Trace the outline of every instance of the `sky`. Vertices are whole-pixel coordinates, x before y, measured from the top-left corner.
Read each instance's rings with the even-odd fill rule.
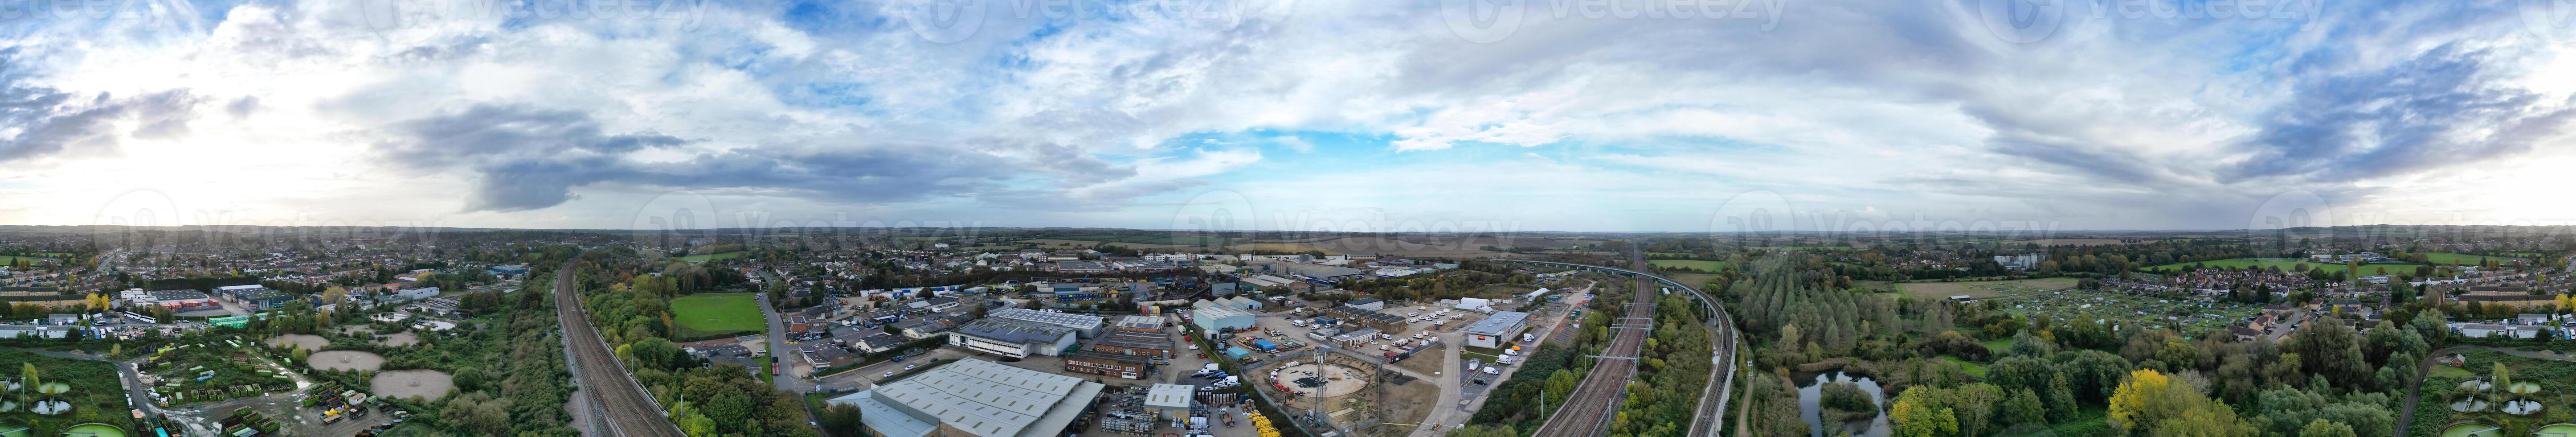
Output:
[[[1969,0],[1885,1],[1759,0],[890,0],[869,2],[344,0],[252,2],[0,0],[0,224],[331,225],[637,229],[794,226],[1064,227],[1385,232],[1647,231],[1977,229],[2232,229],[2365,224],[2561,224],[2576,218],[2572,97],[2576,86],[2576,0],[2365,1]]]

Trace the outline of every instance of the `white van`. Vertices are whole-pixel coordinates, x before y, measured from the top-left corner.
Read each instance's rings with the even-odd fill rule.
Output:
[[[1497,375],[1500,373],[1500,369],[1498,367],[1488,366],[1481,371],[1484,373],[1490,375]]]
[[[1502,364],[1506,364],[1507,365],[1515,363],[1515,358],[1517,357],[1507,355],[1505,356],[1498,357],[1496,361]]]

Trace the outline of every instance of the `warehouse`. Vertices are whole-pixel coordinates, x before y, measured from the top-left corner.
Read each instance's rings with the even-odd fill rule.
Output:
[[[887,437],[922,437],[936,435],[946,437],[1028,437],[1066,435],[1069,427],[1087,411],[1106,386],[1074,377],[1016,368],[968,357],[900,380],[882,383],[873,389],[831,399],[828,403],[855,406],[862,410],[862,421],[873,435]]]
[[[991,312],[989,317],[1013,319],[1062,326],[1074,330],[1079,338],[1095,338],[1100,334],[1105,318],[1097,316],[1014,308]]]
[[[185,289],[144,291],[140,289],[132,289],[123,293],[122,297],[128,300],[130,306],[140,307],[147,306],[157,306],[177,310],[184,310],[217,305],[209,295],[198,291]]]
[[[1344,306],[1370,311],[1383,311],[1385,305],[1383,299],[1373,298],[1364,298],[1346,302]]]
[[[1174,358],[1174,343],[1167,334],[1157,333],[1152,334],[1122,331],[1109,333],[1091,344],[1090,350],[1099,353],[1166,358]]]
[[[1496,313],[1465,328],[1464,331],[1468,334],[1466,344],[1473,347],[1494,348],[1512,342],[1509,338],[1526,328],[1529,314],[1525,312],[1516,312],[1506,311]]]
[[[1349,306],[1326,308],[1325,313],[1334,317],[1347,324],[1356,324],[1392,333],[1398,333],[1406,331],[1407,325],[1407,318],[1401,315],[1382,313]]]
[[[1255,315],[1242,309],[1221,307],[1204,307],[1195,309],[1191,316],[1191,322],[1207,333],[1224,332],[1251,328],[1255,322]]]
[[[1076,345],[1074,329],[1059,325],[1006,318],[987,318],[974,321],[959,327],[949,337],[949,343],[979,352],[991,353],[1013,358],[1024,358],[1035,355],[1056,356]]]
[[[1121,332],[1154,333],[1163,333],[1167,319],[1161,316],[1130,315],[1121,317],[1114,329]]]
[[[1129,379],[1142,379],[1150,362],[1147,358],[1089,352],[1075,352],[1064,356],[1064,364],[1066,372],[1119,377]]]

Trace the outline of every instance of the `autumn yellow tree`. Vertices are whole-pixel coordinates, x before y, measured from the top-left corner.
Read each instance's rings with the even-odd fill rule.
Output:
[[[2109,400],[2108,419],[2113,426],[2134,435],[2165,437],[2251,437],[2259,434],[2259,427],[2234,415],[2234,411],[2222,403],[2209,399],[2187,386],[2175,385],[2169,377],[2150,369],[2133,371],[2117,388]]]

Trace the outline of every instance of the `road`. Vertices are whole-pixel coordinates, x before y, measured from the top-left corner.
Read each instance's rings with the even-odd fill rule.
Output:
[[[2282,337],[2290,333],[2303,322],[2310,317],[2309,311],[2294,311],[2285,324],[2281,323],[2275,324],[2271,332],[2266,333],[2264,337],[2265,341],[2277,344]]]
[[[591,399],[590,405],[606,425],[610,436],[686,437],[614,357],[604,341],[587,319],[576,290],[575,268],[568,265],[560,272],[555,288],[560,323],[571,350],[567,357],[575,367],[578,392]]]
[[[782,313],[776,310],[764,293],[756,296],[755,300],[766,318],[767,330],[765,335],[766,345],[770,350],[769,356],[774,358],[774,366],[779,367],[778,374],[772,380],[774,386],[779,390],[794,393],[803,393],[817,386],[813,381],[806,379],[805,375],[810,375],[810,366],[806,372],[797,372],[796,367],[805,361],[797,349],[799,345],[788,343],[786,335],[787,331]]]
[[[1471,371],[1461,371],[1464,365],[1461,354],[1465,335],[1461,332],[1441,334],[1443,352],[1447,366],[1440,374],[1428,379],[1438,384],[1441,395],[1432,411],[1421,421],[1412,437],[1435,437],[1445,430],[1461,426],[1482,407],[1487,396],[1491,393],[1490,386],[1467,385],[1463,381],[1477,376]],[[1561,329],[1569,320],[1567,315],[1571,311],[1559,311],[1551,319],[1540,322],[1542,327],[1536,333],[1542,339],[1552,338],[1560,332],[1573,332]],[[1578,296],[1593,293],[1596,284],[1588,284],[1581,289],[1562,291],[1563,295],[1575,297],[1562,301],[1570,308],[1580,308],[1586,301]],[[1522,366],[1507,366],[1502,374],[1488,379],[1495,385],[1511,379]],[[1472,397],[1465,394],[1469,390],[1477,391]]]

